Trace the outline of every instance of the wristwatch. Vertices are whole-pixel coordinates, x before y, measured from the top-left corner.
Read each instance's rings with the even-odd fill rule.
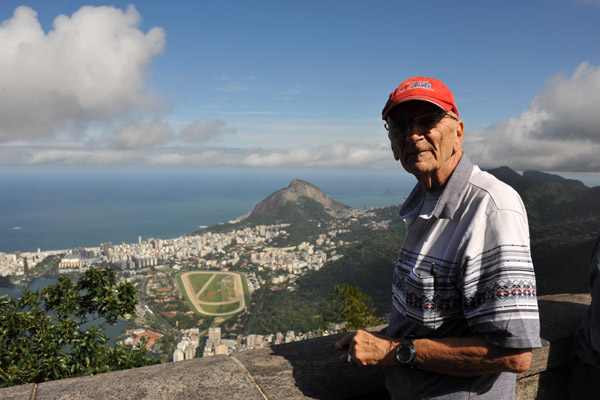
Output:
[[[414,363],[416,359],[417,354],[414,345],[414,340],[409,338],[403,338],[400,344],[396,347],[395,355],[396,359],[400,365],[405,367],[414,368]]]

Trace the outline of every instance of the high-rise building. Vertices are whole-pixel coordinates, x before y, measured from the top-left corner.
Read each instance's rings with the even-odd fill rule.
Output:
[[[185,359],[183,351],[182,351],[179,349],[175,349],[173,353],[173,361],[175,362],[182,361]]]
[[[196,346],[194,344],[190,343],[186,346],[185,351],[185,360],[192,359],[195,357],[196,350]]]
[[[101,244],[101,248],[102,254],[106,257],[110,257],[110,251],[112,250],[113,246],[112,242],[106,242]]]
[[[212,342],[208,341],[207,341],[204,348],[203,353],[203,357],[207,357],[215,355],[214,354],[214,346]]]
[[[229,355],[228,354],[228,349],[226,345],[219,345],[215,347],[215,354]]]
[[[247,336],[247,346],[248,348],[252,348],[256,347],[257,343],[257,337],[255,334],[251,334]]]
[[[285,343],[289,343],[294,341],[295,339],[295,334],[293,330],[290,330],[286,332],[286,335],[284,341]]]
[[[216,345],[220,344],[221,336],[221,328],[219,327],[210,327],[209,330],[209,336],[208,340],[215,344]]]

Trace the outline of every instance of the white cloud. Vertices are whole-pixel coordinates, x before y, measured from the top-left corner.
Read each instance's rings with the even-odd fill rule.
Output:
[[[191,153],[185,156],[179,151],[179,155],[187,158],[191,164],[210,165],[226,165],[256,167],[343,167],[366,168],[388,167],[394,165],[393,157],[388,145],[373,146],[362,143],[335,143],[333,144],[294,146],[289,148],[269,149],[231,149],[233,148],[208,150],[197,154]],[[179,158],[179,162],[184,161]]]
[[[329,143],[337,143],[360,142],[367,146],[376,146],[380,143],[388,141],[383,125],[378,118],[364,119],[349,119],[327,118],[322,119],[302,118],[289,118],[285,119],[271,118],[259,118],[257,113],[253,118],[240,119],[236,121],[237,133],[234,144],[244,147],[255,147],[259,142],[263,148],[281,148],[283,144],[288,148],[311,146],[323,146]]]
[[[534,169],[553,171],[592,172],[600,169],[600,114],[597,109],[600,102],[600,67],[583,62],[570,77],[557,76],[548,80],[544,88],[534,99],[529,107],[517,118],[512,118],[506,122],[499,123],[482,130],[469,132],[467,127],[465,138],[465,150],[477,163],[486,168],[490,168],[505,165],[517,170]]]
[[[194,121],[180,131],[180,137],[191,142],[205,142],[223,135],[228,134],[235,133],[235,129],[227,127],[225,122],[218,120],[212,120],[214,121],[206,122]]]
[[[141,19],[139,14],[132,5],[124,11],[113,7],[82,7],[70,17],[62,15],[55,19],[52,30],[45,34],[37,18],[36,12],[29,7],[21,6],[16,9],[12,18],[3,22],[0,28],[0,97],[0,141],[49,137],[68,131],[73,135],[80,135],[93,122],[117,118],[132,112],[156,112],[163,107],[162,101],[147,89],[145,84],[146,70],[153,56],[162,51],[165,43],[165,32],[160,28],[152,28],[146,34],[138,29]]]
[[[44,32],[33,9],[23,6],[16,9],[13,16],[0,25],[0,165],[172,165],[227,166],[372,167],[395,165],[388,145],[382,144],[385,138],[378,120],[342,121],[338,120],[280,119],[277,111],[237,111],[237,115],[228,114],[236,123],[217,119],[200,121],[166,116],[164,101],[153,93],[146,85],[147,70],[153,57],[165,47],[165,32],[160,28],[153,28],[146,32],[139,30],[141,17],[133,5],[124,10],[113,7],[83,7],[70,16],[62,15],[56,18],[50,31]],[[221,79],[220,91],[241,92],[255,89],[255,79],[252,75]],[[278,95],[299,95],[303,88],[296,86]],[[257,114],[274,116],[269,119],[256,119]],[[245,119],[240,119],[240,115],[251,115]]]
[[[130,143],[125,143],[119,148],[89,144],[30,145],[24,143],[19,145],[11,144],[0,145],[0,165],[42,165],[46,164],[63,165],[181,165],[214,166],[267,167],[338,167],[371,168],[400,167],[394,161],[388,144],[375,145],[362,143],[338,143],[318,145],[293,146],[289,148],[282,147],[277,149],[192,146],[160,146],[140,148]]]
[[[171,125],[157,118],[150,120],[133,120],[128,123],[124,124],[108,138],[108,143],[117,148],[128,149],[133,150],[165,144],[173,134]]]

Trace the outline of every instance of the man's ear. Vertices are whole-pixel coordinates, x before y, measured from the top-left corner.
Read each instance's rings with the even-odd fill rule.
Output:
[[[399,161],[401,156],[401,152],[392,142],[391,147],[395,161]]]
[[[456,140],[454,148],[455,153],[456,152],[463,148],[462,147],[463,142],[464,138],[464,123],[462,120],[458,120],[460,121],[457,121],[456,134]]]

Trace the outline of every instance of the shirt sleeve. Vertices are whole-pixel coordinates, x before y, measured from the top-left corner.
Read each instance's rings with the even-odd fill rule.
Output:
[[[466,240],[462,282],[464,313],[471,330],[478,334],[483,334],[487,341],[498,346],[510,348],[532,348],[541,347],[539,332],[539,318],[536,291],[536,283],[529,245],[529,229],[524,211],[498,209],[484,215],[485,220],[476,222],[478,228]]]

